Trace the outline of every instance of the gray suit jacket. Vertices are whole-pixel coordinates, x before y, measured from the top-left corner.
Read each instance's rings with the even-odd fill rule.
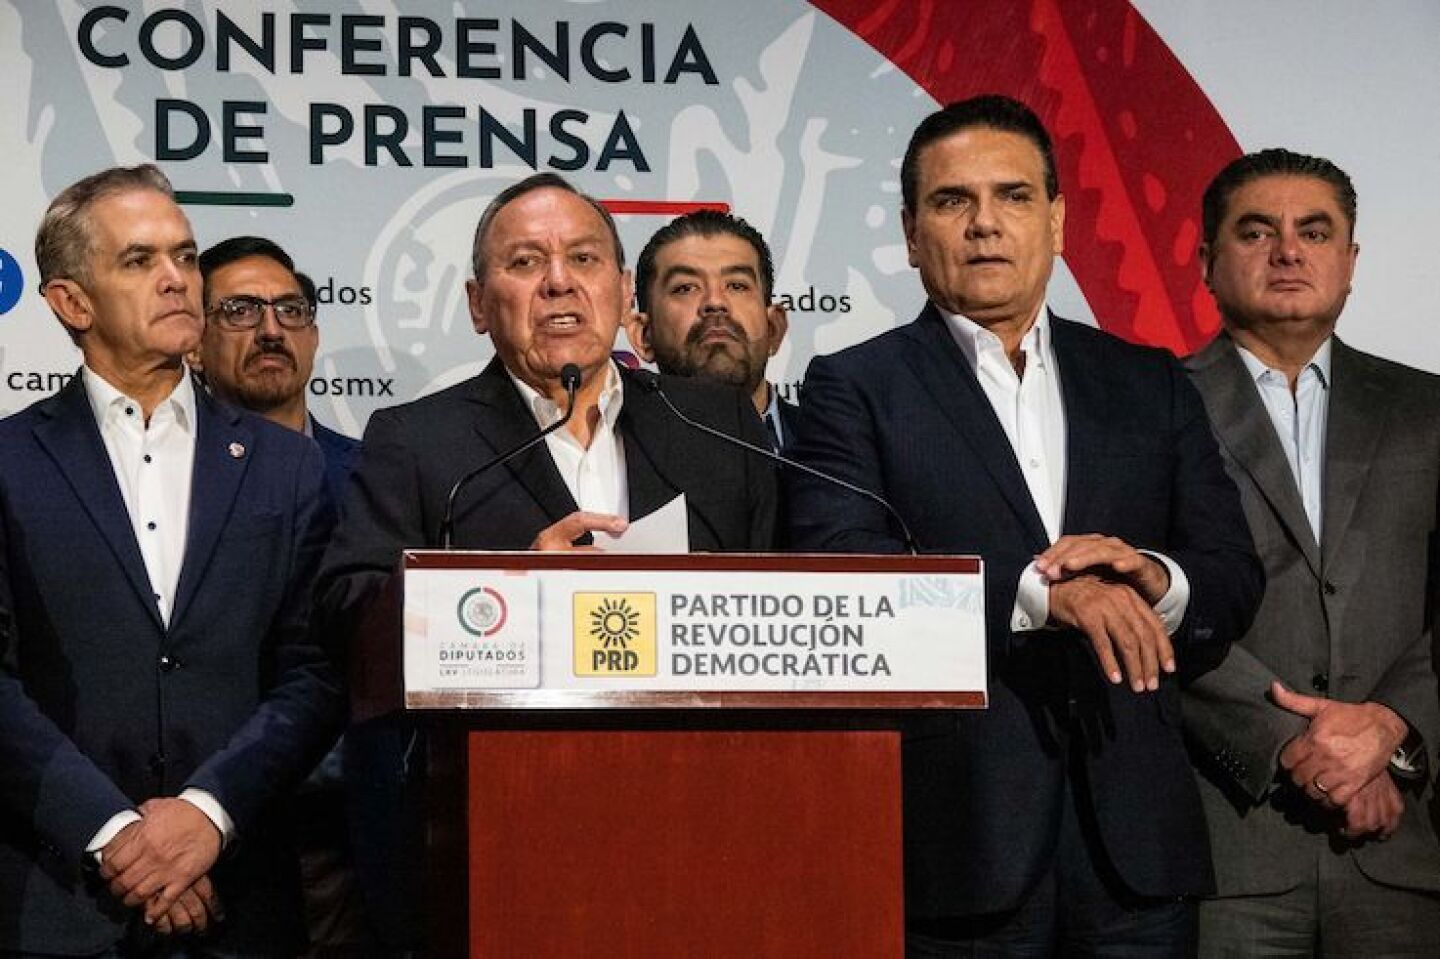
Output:
[[[1293,476],[1254,383],[1228,336],[1223,335],[1186,363],[1206,405],[1228,469],[1238,486],[1269,584],[1253,626],[1220,666],[1191,683],[1184,701],[1185,720],[1205,802],[1220,895],[1267,893],[1293,888],[1327,847],[1337,822],[1276,776],[1280,750],[1306,723],[1269,702],[1266,690],[1274,678],[1305,694],[1323,693],[1346,702],[1374,701],[1388,705],[1423,734],[1430,770],[1422,791],[1407,791],[1403,822],[1391,841],[1345,845],[1367,877],[1391,885],[1440,891],[1440,846],[1433,817],[1440,711],[1433,654],[1440,542],[1437,538],[1437,500],[1440,496],[1440,378],[1365,354],[1334,341],[1323,485],[1322,542],[1316,544]]]

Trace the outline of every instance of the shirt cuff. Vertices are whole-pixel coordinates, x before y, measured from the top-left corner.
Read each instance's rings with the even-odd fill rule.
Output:
[[[1023,632],[1045,629],[1049,620],[1049,581],[1038,569],[1033,561],[1021,573],[1017,589],[1016,598],[1009,628],[1014,632]]]
[[[1143,554],[1156,560],[1166,567],[1169,574],[1170,586],[1166,593],[1154,604],[1153,609],[1166,629],[1168,635],[1172,635],[1178,630],[1186,614],[1190,597],[1190,586],[1188,578],[1181,567],[1166,555],[1148,550],[1138,550]]]
[[[97,864],[102,863],[102,851],[126,826],[140,821],[142,817],[135,810],[124,810],[111,817],[94,836],[85,848],[86,852],[92,854]]]
[[[213,823],[222,836],[222,849],[227,848],[234,837],[235,829],[233,821],[216,798],[207,791],[192,786],[182,791],[178,798],[194,805]]]

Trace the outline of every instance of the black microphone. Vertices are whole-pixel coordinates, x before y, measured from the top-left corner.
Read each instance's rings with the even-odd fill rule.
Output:
[[[446,498],[446,505],[438,536],[442,549],[452,549],[455,508],[458,496],[463,487],[479,475],[518,456],[540,443],[550,434],[565,426],[572,417],[575,407],[576,394],[581,382],[582,372],[575,363],[567,363],[560,369],[559,380],[567,395],[567,406],[561,418],[521,444],[497,456],[464,474],[452,486]]]
[[[903,518],[895,508],[880,495],[810,466],[697,421],[688,416],[675,406],[663,389],[659,375],[647,369],[634,369],[629,371],[645,389],[657,395],[672,414],[690,427],[761,456],[784,467],[796,470],[856,494],[882,507],[895,521],[902,531],[907,549],[911,555],[920,555],[919,545]]]

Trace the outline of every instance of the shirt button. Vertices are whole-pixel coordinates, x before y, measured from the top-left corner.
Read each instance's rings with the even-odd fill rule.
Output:
[[[152,458],[151,454],[143,454],[143,462],[147,464],[152,463]]]
[[[134,416],[134,410],[133,406],[126,406],[124,411],[126,416]]]
[[[1031,458],[1028,465],[1032,469],[1038,469],[1040,465],[1039,459]]]
[[[1312,688],[1317,692],[1323,694],[1328,692],[1329,686],[1329,678],[1327,673],[1322,672],[1314,675],[1311,680]]]
[[[157,524],[153,521],[149,521],[146,525],[147,530],[153,531],[157,529]]]

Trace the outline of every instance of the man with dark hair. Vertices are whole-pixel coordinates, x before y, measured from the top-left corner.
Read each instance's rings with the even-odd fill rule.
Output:
[[[778,352],[788,327],[785,309],[772,301],[774,271],[771,253],[761,234],[744,220],[724,212],[703,209],[680,216],[653,235],[637,260],[636,293],[639,311],[630,315],[626,327],[631,343],[643,359],[655,363],[664,374],[694,376],[743,388],[764,419],[774,450],[783,446],[795,409],[765,377],[767,360]]]
[[[327,488],[337,504],[359,451],[359,442],[324,426],[307,410],[307,390],[319,341],[315,283],[297,270],[290,255],[276,243],[263,237],[241,236],[227,239],[199,254],[206,322],[200,348],[190,361],[214,395],[316,440],[324,457]],[[354,881],[341,772],[343,749],[337,745],[294,796],[296,845],[299,853],[307,927],[313,955],[359,954],[368,942],[364,913]]]
[[[99,172],[62,192],[46,212],[35,243],[44,297],[80,347],[85,365],[65,389],[0,423],[0,904],[0,951],[25,955],[265,956],[293,954],[303,941],[292,850],[274,815],[279,801],[313,765],[337,730],[342,706],[334,674],[308,629],[313,577],[331,519],[319,450],[299,436],[217,402],[193,386],[183,361],[201,337],[200,280],[191,228],[161,171],[150,165]],[[206,929],[204,940],[157,938]]]
[[[315,283],[309,276],[296,270],[292,258],[277,243],[263,237],[239,236],[222,241],[199,255],[207,320],[200,350],[192,360],[210,388],[220,397],[315,439],[325,457],[327,485],[337,504],[360,447],[358,442],[322,425],[308,410],[307,393],[319,340]]]
[[[1272,148],[1239,158],[1222,169],[1205,193],[1201,265],[1225,326],[1218,339],[1186,363],[1207,407],[1265,565],[1269,582],[1256,621],[1220,666],[1188,687],[1184,706],[1215,856],[1218,895],[1200,905],[1202,955],[1431,956],[1440,941],[1440,845],[1433,816],[1440,724],[1433,625],[1440,595],[1440,378],[1353,350],[1333,334],[1350,291],[1358,250],[1354,237],[1356,198],[1350,178],[1330,161]]]
[[[1199,798],[1181,738],[1177,669],[1198,669],[1244,631],[1262,582],[1234,486],[1226,476],[1200,402],[1174,357],[1054,316],[1044,302],[1054,257],[1063,250],[1064,200],[1055,181],[1049,139],[1037,117],[1017,101],[988,96],[950,105],[922,122],[906,152],[903,224],[909,254],[930,301],[915,322],[810,365],[791,455],[890,500],[926,550],[980,554],[985,564],[990,706],[985,711],[929,714],[906,721],[903,740],[907,950],[910,955],[1189,955],[1195,940],[1193,896],[1209,891],[1213,882]],[[888,514],[866,499],[799,474],[787,476],[790,538],[802,550],[903,553],[906,541]]]
[[[690,549],[699,551],[762,550],[772,547],[776,493],[769,463],[679,423],[637,374],[619,368],[610,357],[616,335],[632,298],[631,277],[609,212],[555,174],[531,176],[496,195],[479,220],[472,253],[475,275],[466,285],[473,326],[492,340],[496,356],[479,375],[445,391],[372,415],[341,525],[326,556],[319,589],[320,603],[342,636],[350,633],[397,567],[403,548],[437,546],[448,492],[460,477],[561,419],[569,400],[559,378],[566,364],[582,373],[570,421],[529,452],[474,479],[455,500],[453,545],[473,549],[566,549],[590,543],[592,531],[617,532],[684,493]],[[662,376],[663,389],[690,417],[753,443],[765,443],[763,427],[746,397],[710,384]],[[412,905],[389,932],[393,945],[417,948],[420,914],[413,886],[394,890],[394,900]],[[401,778],[405,764],[423,762],[423,749],[394,755],[390,775]]]

